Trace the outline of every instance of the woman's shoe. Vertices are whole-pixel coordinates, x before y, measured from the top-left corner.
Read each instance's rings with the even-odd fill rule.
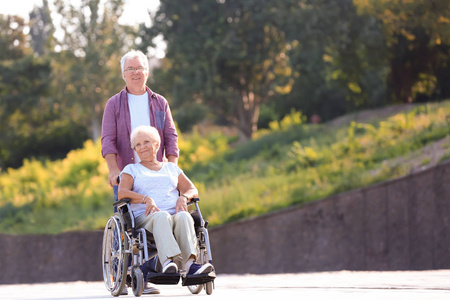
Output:
[[[212,265],[213,264],[208,263],[201,265],[194,262],[190,267],[188,272],[187,275],[192,275],[205,274],[210,273],[214,269]]]
[[[166,274],[178,273],[178,268],[176,264],[172,261],[169,261],[163,268],[162,272]]]

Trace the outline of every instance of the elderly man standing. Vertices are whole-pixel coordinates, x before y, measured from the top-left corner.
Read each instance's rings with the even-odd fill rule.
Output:
[[[126,87],[107,101],[103,115],[101,140],[102,148],[102,155],[106,160],[109,172],[109,183],[114,189],[114,200],[118,201],[118,178],[120,173],[126,165],[140,162],[139,157],[131,147],[130,134],[134,128],[143,125],[149,125],[156,128],[161,138],[161,144],[157,156],[158,161],[166,160],[177,164],[179,155],[178,142],[178,137],[169,106],[165,98],[149,89],[146,84],[149,75],[148,64],[148,59],[145,54],[140,51],[131,50],[122,57],[121,64],[122,76],[126,83]],[[147,294],[160,292],[155,288],[148,286],[143,291]],[[125,288],[124,294],[128,293]]]

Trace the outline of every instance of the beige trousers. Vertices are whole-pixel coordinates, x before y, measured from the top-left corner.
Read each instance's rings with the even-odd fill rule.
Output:
[[[172,258],[181,254],[184,264],[188,260],[191,255],[197,256],[196,247],[197,240],[195,232],[193,219],[189,213],[184,211],[171,215],[167,212],[163,211],[158,211],[147,216],[143,215],[136,218],[136,225],[138,229],[142,227],[153,234],[155,241],[159,259],[162,265],[168,258]]]

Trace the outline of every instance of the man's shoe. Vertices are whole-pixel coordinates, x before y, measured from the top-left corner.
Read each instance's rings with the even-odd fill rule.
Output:
[[[151,286],[147,283],[145,287],[144,286],[143,294],[160,294],[160,290],[156,288]]]
[[[124,287],[125,288],[123,288],[121,293],[119,294],[122,295],[128,295],[128,289],[126,284]]]
[[[178,273],[178,268],[176,264],[172,261],[168,262],[163,268],[162,272],[166,274]]]
[[[212,265],[213,264],[208,263],[201,265],[194,262],[190,267],[188,272],[187,275],[192,275],[205,274],[210,273],[214,269]]]

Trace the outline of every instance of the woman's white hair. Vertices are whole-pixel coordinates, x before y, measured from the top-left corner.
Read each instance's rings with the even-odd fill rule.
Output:
[[[151,126],[146,125],[142,125],[135,128],[132,132],[130,136],[131,148],[134,149],[135,145],[134,141],[137,135],[143,133],[141,134],[146,134],[151,140],[157,142],[160,146],[161,140],[160,136],[156,128]]]
[[[126,61],[130,59],[140,58],[143,61],[144,65],[144,66],[148,71],[149,65],[147,56],[141,51],[139,50],[132,50],[128,52],[121,58],[121,60],[120,61],[122,73],[123,75],[124,70],[124,66]]]

